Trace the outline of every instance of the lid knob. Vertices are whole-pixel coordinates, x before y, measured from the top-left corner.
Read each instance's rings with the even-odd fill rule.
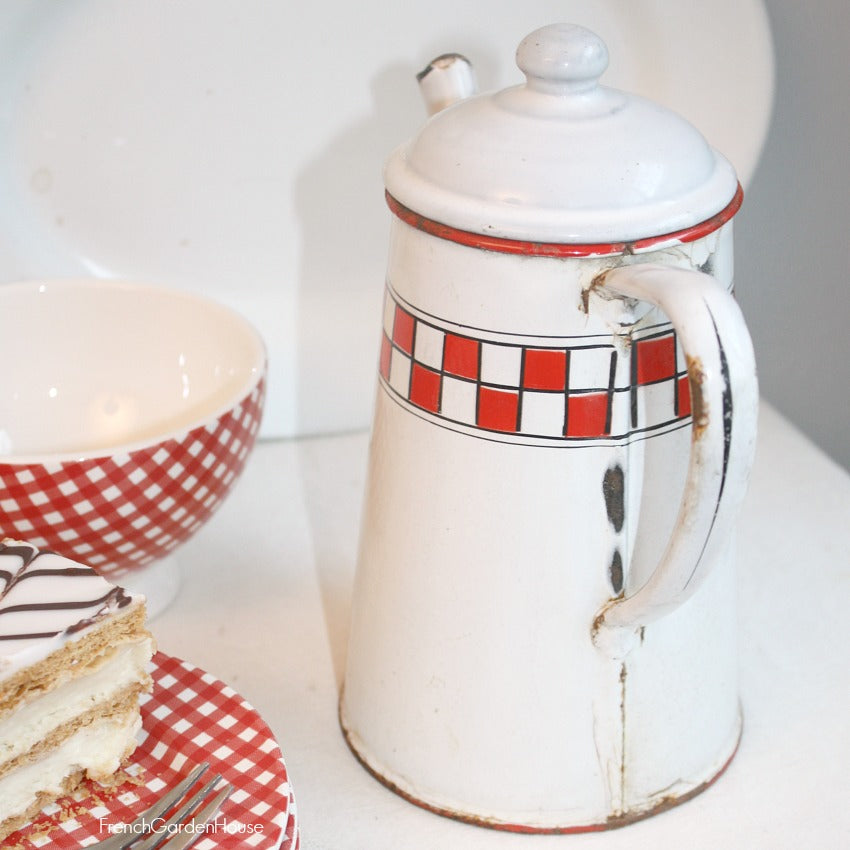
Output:
[[[516,54],[517,64],[526,76],[528,88],[542,93],[563,95],[585,92],[595,88],[598,79],[608,66],[608,50],[601,38],[589,30],[574,24],[559,23],[543,27],[526,36],[519,45]]]

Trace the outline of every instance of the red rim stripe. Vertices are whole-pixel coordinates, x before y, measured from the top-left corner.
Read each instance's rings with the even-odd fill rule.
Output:
[[[577,244],[563,243],[533,242],[485,235],[459,229],[434,221],[406,207],[386,191],[386,201],[393,214],[410,226],[434,236],[470,247],[503,253],[532,256],[561,257],[583,257],[612,255],[638,252],[674,242],[686,243],[695,241],[717,230],[737,213],[743,201],[743,188],[739,183],[736,192],[729,204],[717,214],[694,226],[670,233],[627,242]]]

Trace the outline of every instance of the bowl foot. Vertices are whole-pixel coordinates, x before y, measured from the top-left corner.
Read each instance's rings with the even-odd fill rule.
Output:
[[[140,593],[146,596],[148,620],[153,620],[167,608],[175,598],[179,590],[181,582],[180,570],[175,555],[170,555],[152,562],[145,568],[117,581],[128,590],[136,593]]]

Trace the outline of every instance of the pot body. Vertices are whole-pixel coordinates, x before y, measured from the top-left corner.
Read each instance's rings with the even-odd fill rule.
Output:
[[[533,256],[492,251],[444,238],[396,216],[392,226],[375,415],[340,718],[347,740],[366,768],[409,799],[447,815],[521,831],[575,831],[621,825],[690,797],[719,774],[735,752],[741,728],[736,679],[733,538],[714,535],[703,555],[705,579],[695,593],[665,615],[635,627],[633,642],[615,649],[593,639],[600,610],[646,584],[674,531],[692,449],[693,415],[688,366],[671,321],[655,307],[597,289],[598,275],[615,266],[647,262],[710,271],[727,291],[732,287],[732,221],[689,241],[601,256]]]

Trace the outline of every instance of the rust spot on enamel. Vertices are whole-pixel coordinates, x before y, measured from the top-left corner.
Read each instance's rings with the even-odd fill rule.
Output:
[[[686,355],[686,360],[690,389],[693,424],[693,436],[694,440],[701,438],[709,422],[709,413],[708,406],[703,393],[703,388],[706,378],[702,362],[699,358]]]
[[[590,295],[595,291],[604,287],[605,278],[610,269],[607,269],[594,277],[588,286],[583,289],[581,295],[581,311],[589,315],[589,303]]]

